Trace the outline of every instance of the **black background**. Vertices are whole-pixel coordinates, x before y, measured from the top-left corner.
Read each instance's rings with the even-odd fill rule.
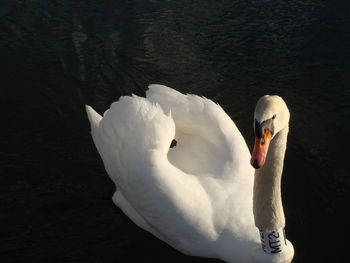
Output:
[[[245,138],[251,150],[253,140],[252,119],[255,102],[262,94],[278,94],[284,97],[291,111],[291,125],[283,181],[283,198],[287,222],[286,231],[296,250],[294,262],[343,262],[347,246],[349,189],[349,148],[350,80],[350,14],[348,1],[305,0],[275,1],[208,1],[52,1],[29,0],[25,1],[0,1],[0,70],[1,74],[0,207],[0,262],[128,262],[157,261],[205,262],[205,259],[184,256],[137,227],[112,204],[111,197],[115,189],[105,171],[91,139],[84,109],[84,104],[89,104],[102,113],[121,95],[143,95],[149,83],[165,84],[184,92],[199,94],[218,102],[233,119]]]

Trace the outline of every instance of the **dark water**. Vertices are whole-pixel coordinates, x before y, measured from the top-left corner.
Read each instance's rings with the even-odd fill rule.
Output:
[[[203,95],[221,104],[240,129],[250,147],[253,141],[252,119],[255,102],[262,94],[278,94],[284,97],[291,111],[291,126],[283,182],[283,195],[287,220],[286,232],[296,249],[295,262],[345,262],[346,258],[349,218],[346,214],[349,204],[350,38],[350,11],[348,1],[332,0],[303,0],[151,1],[111,1],[25,0],[19,1],[1,1],[0,8],[1,135],[0,146],[1,175],[0,180],[0,262],[157,262],[208,262],[203,259],[184,256],[135,226],[110,202],[114,187],[108,178],[90,137],[88,124],[83,107],[86,102],[102,112],[119,96],[133,93],[143,95],[148,83],[163,83],[181,91]]]

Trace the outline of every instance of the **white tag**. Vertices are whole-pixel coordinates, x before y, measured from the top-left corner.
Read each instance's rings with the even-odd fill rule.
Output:
[[[260,236],[261,240],[262,248],[266,253],[273,254],[279,253],[285,250],[287,245],[287,242],[285,236],[285,232],[283,228],[279,229],[280,230],[270,232],[260,231]]]

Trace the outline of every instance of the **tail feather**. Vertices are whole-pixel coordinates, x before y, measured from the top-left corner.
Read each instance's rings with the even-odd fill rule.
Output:
[[[99,123],[102,118],[102,116],[97,113],[91,106],[87,105],[85,105],[86,110],[89,121],[90,121],[91,127],[92,130],[96,129],[99,125]]]

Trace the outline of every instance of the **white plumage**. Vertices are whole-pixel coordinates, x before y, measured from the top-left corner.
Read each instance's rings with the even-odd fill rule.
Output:
[[[261,253],[258,231],[254,224],[253,209],[253,193],[254,171],[249,162],[250,154],[244,139],[235,125],[221,107],[208,99],[193,95],[185,95],[163,85],[150,85],[145,98],[134,96],[122,97],[105,112],[103,118],[87,105],[87,113],[91,123],[93,140],[101,156],[108,174],[116,185],[116,191],[113,197],[114,202],[136,224],[185,254],[206,257],[220,258],[228,262],[255,262],[257,255]],[[169,148],[173,138],[178,142],[174,148]]]

